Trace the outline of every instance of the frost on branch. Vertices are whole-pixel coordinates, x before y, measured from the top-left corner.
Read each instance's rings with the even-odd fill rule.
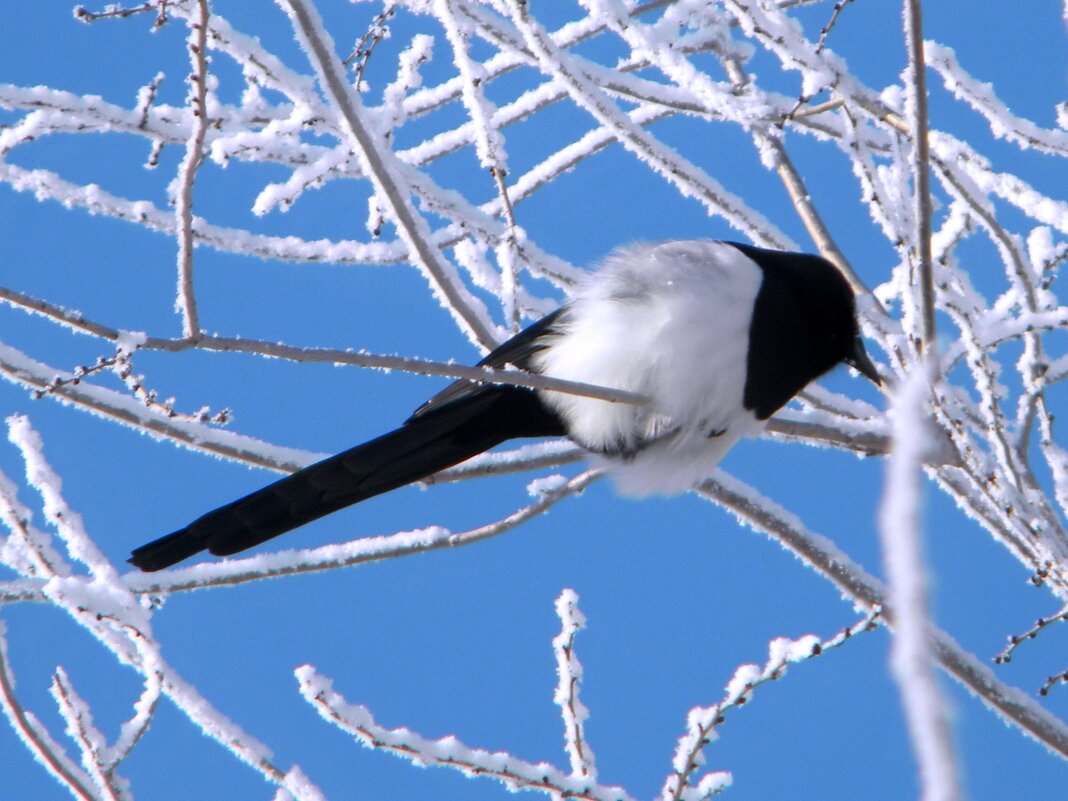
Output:
[[[1021,644],[1057,638],[1068,601],[1068,448],[1063,429],[1068,315],[1058,290],[1068,253],[1067,107],[1053,82],[1011,73],[1011,61],[974,54],[966,30],[929,25],[898,38],[899,7],[824,0],[540,0],[366,0],[329,6],[298,0],[230,20],[231,5],[205,0],[148,0],[76,8],[79,37],[128,36],[121,67],[102,73],[0,84],[0,181],[17,203],[67,210],[70,222],[96,225],[77,264],[52,265],[39,245],[4,257],[0,289],[0,376],[24,394],[4,415],[36,407],[86,426],[76,411],[95,416],[80,465],[93,472],[126,429],[238,464],[291,472],[321,455],[284,425],[262,434],[242,414],[238,431],[215,426],[268,394],[280,363],[295,372],[305,422],[328,418],[316,402],[336,391],[315,365],[338,365],[335,375],[369,384],[385,371],[552,388],[628,404],[644,399],[609,388],[558,384],[514,370],[486,371],[465,366],[507,334],[554,309],[584,272],[568,260],[590,257],[573,243],[597,227],[595,241],[620,244],[668,230],[820,252],[842,269],[857,293],[864,334],[892,393],[916,371],[921,349],[937,346],[925,448],[914,467],[958,508],[960,530],[992,539],[1032,582],[1042,605],[984,642],[1012,635],[996,670],[1035,668],[1030,687],[1058,702],[1067,666]],[[136,530],[141,510],[105,507],[116,526],[92,531],[73,511],[27,422],[17,418],[10,427],[45,515],[37,522],[12,481],[1,477],[0,602],[55,612],[93,637],[138,684],[122,715],[103,715],[75,665],[49,665],[38,686],[53,686],[53,722],[22,708],[6,655],[3,677],[7,720],[36,758],[77,795],[123,798],[122,758],[146,736],[159,704],[171,704],[285,797],[316,798],[319,792],[297,766],[279,766],[262,746],[167,665],[151,625],[157,609],[178,607],[190,589],[225,599],[225,588],[444,550],[511,532],[582,494],[598,473],[565,473],[582,455],[567,442],[527,444],[478,458],[425,481],[432,499],[444,483],[471,482],[494,501],[502,474],[529,472],[504,508],[455,530],[434,517],[362,537],[343,530],[327,543],[147,576],[118,573],[121,522]],[[701,493],[779,541],[864,610],[886,601],[885,589],[847,554],[871,521],[817,535],[807,529],[803,510],[721,474]],[[876,458],[890,453],[895,431],[881,398],[832,379],[808,389],[769,423],[766,435],[784,455],[796,443]],[[935,631],[929,655],[1008,721],[1062,755],[1068,755],[1066,727],[1047,709],[1000,681],[945,632]],[[724,701],[693,716],[663,793],[670,798],[702,798],[726,787],[726,773],[698,771],[704,741],[760,680],[786,666],[781,655],[737,675]],[[581,621],[571,602],[555,651],[569,767],[552,774],[554,793],[597,782],[573,640]],[[336,275],[371,271],[411,278],[411,306],[399,311],[406,340],[375,345],[319,325],[332,308],[343,321],[371,319],[384,301],[372,292],[337,297]],[[317,309],[282,333],[249,324],[296,315],[282,271],[298,272]],[[132,265],[86,247],[118,228],[145,236]],[[430,320],[452,327],[471,347],[428,359]],[[1058,10],[997,5],[998,14],[1061,30]],[[217,279],[223,262],[252,276],[241,288]],[[109,487],[144,477],[116,464]],[[638,217],[606,212],[622,196]],[[352,409],[380,396],[360,385]],[[875,48],[890,68],[880,73],[866,57]],[[932,309],[939,336],[932,344],[924,320]],[[926,75],[930,120],[917,102]],[[24,648],[11,626],[5,654]],[[695,208],[707,223],[686,229]],[[60,223],[44,235],[70,236]],[[149,254],[163,240],[166,258]]]
[[[347,732],[367,748],[389,752],[419,767],[432,766],[450,768],[470,778],[491,778],[511,790],[534,790],[557,800],[577,798],[586,801],[634,801],[624,788],[599,784],[583,725],[589,711],[577,699],[582,670],[574,650],[574,635],[586,624],[575,591],[566,588],[557,599],[556,610],[564,628],[553,641],[559,682],[553,699],[561,707],[565,728],[565,747],[572,767],[569,774],[546,762],[532,763],[502,751],[492,752],[470,747],[452,735],[433,740],[405,728],[387,728],[377,723],[369,709],[349,702],[333,689],[333,681],[306,664],[295,671],[301,694],[325,720]],[[704,750],[716,736],[713,730],[724,722],[724,714],[747,703],[758,686],[785,676],[787,664],[812,659],[849,641],[854,635],[874,628],[881,613],[877,610],[825,642],[810,634],[795,641],[780,637],[769,644],[769,657],[764,666],[742,665],[727,685],[727,696],[715,706],[694,708],[688,716],[686,733],[679,740],[672,762],[672,770],[659,797],[661,801],[702,801],[727,789],[733,781],[729,772],[710,771],[696,777],[705,763]]]

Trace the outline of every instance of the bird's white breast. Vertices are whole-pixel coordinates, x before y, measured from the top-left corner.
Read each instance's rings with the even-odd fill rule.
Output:
[[[707,241],[685,241],[631,247],[615,252],[575,293],[556,333],[534,358],[534,368],[546,375],[631,391],[651,398],[647,407],[615,403],[559,393],[544,393],[544,400],[566,420],[571,437],[590,451],[612,454],[619,486],[625,492],[638,495],[684,491],[707,475],[738,438],[760,427],[743,406],[749,331],[754,303],[763,278],[761,269],[732,245]]]

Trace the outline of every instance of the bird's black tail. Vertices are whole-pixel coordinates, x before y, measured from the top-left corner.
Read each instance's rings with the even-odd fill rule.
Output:
[[[237,553],[344,507],[419,480],[515,437],[560,436],[565,430],[556,415],[543,406],[533,391],[514,387],[499,386],[481,388],[444,405],[419,412],[397,430],[316,463],[251,494],[208,513],[182,529],[134,550],[128,562],[145,571],[157,571],[205,550],[219,556]]]

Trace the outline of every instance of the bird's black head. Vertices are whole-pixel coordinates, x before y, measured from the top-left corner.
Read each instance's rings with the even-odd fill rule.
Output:
[[[744,403],[760,419],[767,419],[807,384],[839,363],[848,364],[876,383],[882,381],[866,353],[859,333],[853,291],[839,270],[820,256],[769,250],[732,243],[757,264],[763,272],[763,280],[756,298],[751,322]]]

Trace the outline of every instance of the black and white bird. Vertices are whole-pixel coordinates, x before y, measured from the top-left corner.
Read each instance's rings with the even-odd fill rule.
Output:
[[[217,556],[237,553],[344,507],[422,479],[514,438],[565,436],[611,467],[620,491],[632,495],[683,493],[707,476],[739,438],[758,432],[769,418],[808,383],[843,362],[878,384],[882,382],[860,339],[853,292],[839,271],[821,257],[716,241],[675,241],[626,247],[613,253],[582,283],[566,304],[495,349],[479,363],[496,369],[509,365],[538,374],[632,392],[649,399],[643,406],[550,391],[458,380],[423,405],[398,429],[308,467],[203,516],[182,529],[134,550],[129,562],[145,571],[161,570],[206,549]]]

